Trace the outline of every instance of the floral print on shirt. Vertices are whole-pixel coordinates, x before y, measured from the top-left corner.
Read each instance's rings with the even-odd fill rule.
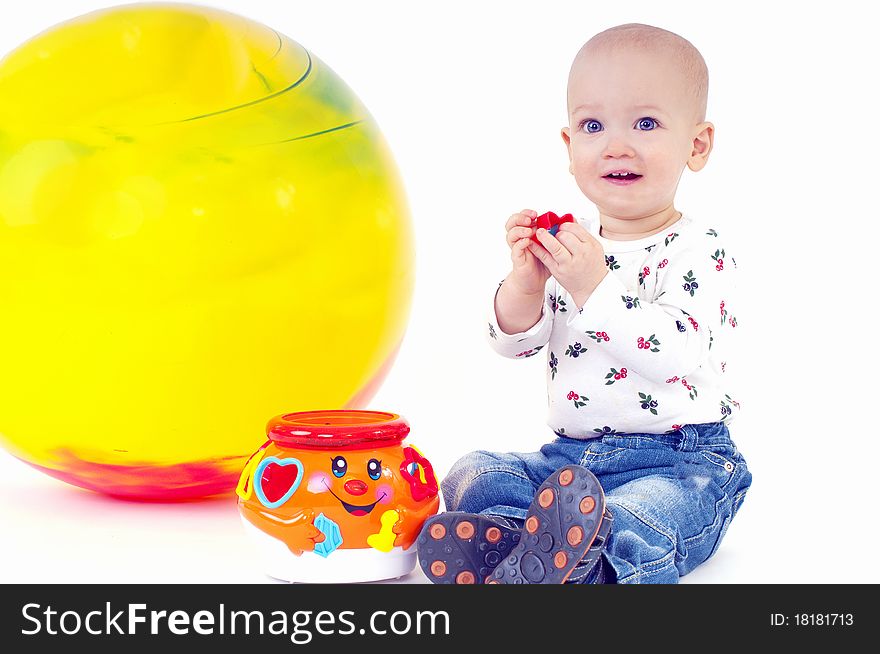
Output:
[[[552,424],[556,432],[573,438],[633,431],[633,421],[651,423],[650,433],[665,433],[693,420],[688,406],[698,407],[700,421],[729,420],[739,405],[726,392],[716,396],[727,361],[716,360],[711,368],[687,363],[688,376],[672,375],[652,381],[641,366],[671,366],[682,346],[678,339],[703,343],[703,357],[717,349],[719,330],[729,333],[737,324],[731,310],[731,295],[718,293],[716,279],[724,279],[735,267],[735,260],[721,243],[717,230],[712,229],[698,233],[677,230],[664,235],[658,242],[643,249],[641,255],[625,250],[604,255],[608,271],[624,283],[627,291],[613,295],[619,309],[613,310],[610,306],[595,314],[589,300],[576,312],[568,312],[565,289],[550,279],[544,310],[553,317],[551,341],[556,344],[547,350],[547,376]],[[657,305],[670,313],[668,326],[658,331],[649,329],[633,334],[632,325],[643,323],[650,328],[657,319]],[[534,355],[541,346],[533,347],[506,355],[523,358]],[[631,326],[620,331],[618,322],[631,315]],[[493,342],[508,335],[490,332]],[[563,343],[555,335],[563,331],[568,335]],[[568,411],[577,410],[578,419],[563,411],[567,405]],[[615,410],[628,429],[616,423]],[[707,377],[713,370],[718,380]],[[713,401],[716,418],[710,414]]]

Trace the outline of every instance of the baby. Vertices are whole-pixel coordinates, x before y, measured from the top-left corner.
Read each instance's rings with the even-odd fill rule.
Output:
[[[419,562],[434,583],[673,583],[714,554],[751,485],[751,475],[726,428],[740,405],[725,392],[726,347],[737,326],[732,282],[737,264],[720,233],[674,208],[675,193],[684,167],[696,172],[705,166],[713,146],[714,126],[705,120],[709,76],[703,58],[691,43],[676,34],[647,25],[629,24],[608,29],[586,42],[574,59],[568,81],[568,126],[561,130],[577,186],[599,210],[596,226],[574,222],[562,224],[555,236],[536,225],[537,212],[523,209],[505,223],[513,268],[496,292],[488,328],[489,343],[502,355],[519,359],[546,352],[550,427],[557,438],[534,453],[471,453],[457,462],[441,485],[447,511],[426,521],[418,540]]]

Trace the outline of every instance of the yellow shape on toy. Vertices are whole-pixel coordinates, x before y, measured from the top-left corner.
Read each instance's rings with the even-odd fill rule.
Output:
[[[0,362],[0,438],[13,454],[52,475],[84,487],[126,497],[176,499],[231,491],[268,417],[297,410],[362,407],[380,384],[403,337],[413,285],[413,243],[408,211],[396,168],[379,130],[356,96],[326,65],[294,41],[265,26],[220,10],[184,5],[130,5],[85,15],[40,34],[0,60]]]
[[[395,539],[397,534],[393,532],[393,528],[399,519],[399,513],[395,510],[387,510],[382,515],[380,519],[381,524],[380,531],[367,537],[367,543],[373,548],[383,552],[390,552],[393,548]]]
[[[250,457],[240,475],[236,488],[236,493],[241,499],[246,501],[250,499],[253,493],[253,484],[252,475],[261,461],[261,455],[265,448],[261,448]]]

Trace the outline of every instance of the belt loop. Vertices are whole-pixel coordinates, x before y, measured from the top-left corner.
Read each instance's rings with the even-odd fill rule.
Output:
[[[681,426],[680,430],[682,434],[682,439],[679,448],[682,451],[695,451],[699,438],[698,430],[693,425],[688,424]]]

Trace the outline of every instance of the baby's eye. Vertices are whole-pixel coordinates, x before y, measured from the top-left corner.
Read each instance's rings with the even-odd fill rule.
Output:
[[[645,117],[638,120],[636,124],[636,129],[644,131],[649,131],[654,129],[659,125],[655,119],[649,117]]]
[[[592,119],[588,119],[581,122],[581,129],[588,133],[595,133],[603,130],[603,126],[599,121]]]

